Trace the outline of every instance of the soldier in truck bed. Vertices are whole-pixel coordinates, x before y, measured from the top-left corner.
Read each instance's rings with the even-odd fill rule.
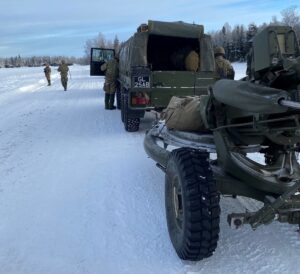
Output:
[[[117,108],[114,106],[115,94],[117,86],[117,80],[119,71],[118,66],[118,57],[116,54],[115,57],[112,59],[108,61],[101,66],[101,70],[106,72],[105,73],[105,82],[103,88],[103,89],[105,93],[105,109],[113,110]]]
[[[185,71],[192,71],[196,72],[200,69],[199,56],[199,55],[196,51],[189,47],[185,47],[185,48],[180,49],[173,52],[170,57],[171,62],[176,70]]]
[[[222,79],[234,79],[235,72],[232,66],[229,61],[225,59],[225,51],[223,47],[216,47],[214,51],[215,61],[215,77],[217,80]]]

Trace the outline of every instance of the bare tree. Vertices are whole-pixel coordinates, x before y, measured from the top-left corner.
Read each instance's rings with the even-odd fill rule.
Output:
[[[113,47],[116,53],[119,53],[120,45],[120,44],[117,34],[114,39],[114,41],[113,45],[114,43]]]
[[[292,6],[288,8],[283,10],[281,13],[282,17],[282,22],[287,25],[292,27],[297,35],[298,41],[300,41],[300,16],[298,12],[297,11],[297,6]]]
[[[96,45],[101,48],[106,48],[107,46],[107,41],[104,35],[100,32],[95,40],[95,45]]]
[[[276,15],[275,15],[273,16],[272,17],[272,21],[271,19],[270,25],[282,25],[282,22],[279,21]]]
[[[282,18],[282,22],[287,25],[293,27],[293,28],[299,24],[300,24],[300,17],[296,10],[297,8],[298,7],[294,5],[294,6],[289,7],[281,11]]]
[[[118,42],[118,39],[116,35],[114,41],[110,40],[107,40],[104,35],[100,32],[97,37],[90,39],[89,39],[86,41],[84,49],[85,55],[86,60],[89,60],[90,56],[91,48],[95,48],[93,47],[100,48],[115,48],[116,42],[116,38]]]

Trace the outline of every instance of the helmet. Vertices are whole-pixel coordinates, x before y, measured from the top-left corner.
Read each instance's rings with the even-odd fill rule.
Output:
[[[148,30],[148,25],[144,23],[142,24],[137,28],[137,32],[147,32]]]
[[[216,47],[214,51],[215,56],[216,54],[220,54],[225,55],[225,51],[223,47]]]

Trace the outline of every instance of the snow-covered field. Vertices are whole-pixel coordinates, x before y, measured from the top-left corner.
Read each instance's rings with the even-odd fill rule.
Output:
[[[276,223],[260,228],[254,232],[248,225],[239,230],[231,230],[226,222],[227,214],[234,212],[244,212],[245,208],[240,200],[222,197],[221,202],[222,213],[220,238],[217,250],[212,257],[196,263],[181,261],[177,256],[170,242],[167,230],[164,206],[164,175],[146,155],[143,149],[143,139],[145,131],[153,121],[151,114],[144,119],[139,133],[126,133],[120,120],[120,112],[104,110],[103,101],[103,77],[89,77],[89,67],[73,66],[71,70],[72,78],[69,83],[69,91],[63,93],[58,76],[53,67],[53,86],[47,87],[41,68],[26,68],[0,69],[0,274],[16,273],[29,274],[106,274],[131,273],[129,274],[225,273],[299,273],[300,235],[296,232],[297,226]],[[236,71],[236,80],[243,76],[245,69],[245,64],[234,64]]]

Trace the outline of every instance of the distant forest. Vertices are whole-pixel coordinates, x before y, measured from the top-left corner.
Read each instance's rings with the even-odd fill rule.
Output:
[[[300,16],[297,10],[297,6],[291,6],[281,11],[281,20],[278,20],[276,16],[273,16],[271,22],[259,25],[252,23],[247,26],[241,25],[230,26],[228,23],[225,23],[221,30],[213,31],[208,33],[212,38],[214,46],[224,46],[226,53],[226,58],[233,62],[245,62],[247,54],[251,45],[251,41],[257,32],[270,25],[287,25],[292,27],[295,31],[300,44]],[[19,67],[26,66],[30,67],[35,66],[41,66],[47,63],[51,64],[53,66],[58,65],[62,59],[71,64],[75,63],[84,65],[89,64],[90,58],[90,50],[92,47],[113,48],[118,52],[122,43],[119,40],[116,34],[114,40],[109,40],[100,32],[95,38],[88,39],[85,43],[84,48],[84,56],[81,58],[61,56],[41,56],[23,57],[19,56],[7,58],[0,58],[0,67]]]
[[[74,57],[56,56],[38,56],[26,57],[22,57],[19,55],[15,57],[4,58],[0,58],[0,67],[4,67],[8,68],[15,67],[37,67],[45,65],[47,63],[51,65],[52,66],[57,66],[60,64],[61,60],[65,60],[67,64],[87,64],[86,58],[85,57],[79,58]]]
[[[254,23],[249,24],[247,28],[243,25],[236,25],[232,27],[227,23],[225,23],[222,29],[218,31],[214,31],[209,33],[212,38],[214,46],[223,46],[225,50],[226,54],[226,58],[232,61],[238,61],[242,62],[246,60],[246,56],[248,52],[251,45],[251,41],[255,34],[270,25],[287,25],[292,27],[295,31],[298,39],[298,43],[300,43],[300,16],[297,12],[297,6],[292,6],[288,8],[281,11],[282,19],[279,21],[276,16],[273,16],[271,22],[267,23],[263,23],[262,25],[257,25]]]
[[[288,8],[281,11],[282,20],[278,20],[276,16],[273,16],[271,22],[260,25],[253,23],[249,24],[246,28],[244,25],[236,25],[233,27],[226,23],[224,25],[221,30],[209,32],[208,34],[211,35],[214,46],[224,46],[226,53],[226,58],[233,62],[245,62],[247,54],[251,45],[251,41],[255,34],[266,27],[270,25],[287,25],[294,28],[300,44],[300,16],[297,10],[297,6],[292,6]],[[91,47],[114,48],[118,53],[121,43],[116,35],[114,41],[106,40],[105,36],[101,32],[97,37],[87,40],[85,46],[85,54],[87,58],[89,58],[90,52]]]
[[[249,24],[247,28],[243,25],[236,25],[233,27],[226,23],[224,25],[221,30],[209,32],[208,34],[211,35],[214,46],[223,46],[226,52],[226,58],[233,62],[245,62],[247,54],[251,45],[251,41],[255,34],[266,27],[270,25],[287,25],[294,28],[300,44],[300,16],[297,10],[297,6],[292,6],[288,8],[281,11],[282,20],[278,20],[276,16],[273,16],[271,22],[260,25],[253,23]],[[97,37],[88,40],[85,45],[85,55],[89,58],[90,51],[91,47],[114,48],[118,52],[121,43],[116,35],[114,41],[106,40],[103,34],[99,33]]]

